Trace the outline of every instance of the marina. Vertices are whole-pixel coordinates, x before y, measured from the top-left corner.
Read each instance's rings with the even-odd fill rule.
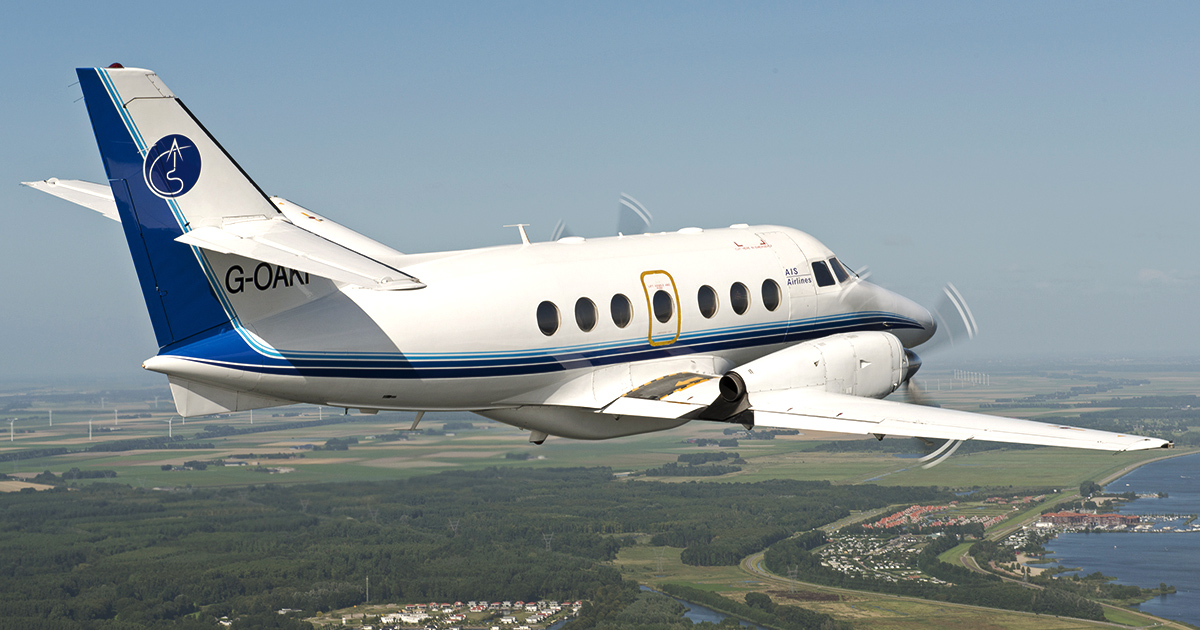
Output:
[[[1200,535],[1193,535],[1198,530],[1194,514],[1200,513],[1200,488],[1195,481],[1200,478],[1200,453],[1148,464],[1110,483],[1107,492],[1136,492],[1139,498],[1120,506],[1119,513],[1127,515],[1136,515],[1154,524],[1151,528],[1133,532],[1157,534],[1152,536],[1118,536],[1101,529],[1065,531],[1044,545],[1049,554],[1060,566],[1075,569],[1065,574],[1087,575],[1096,572],[1115,577],[1115,582],[1149,588],[1164,584],[1174,585],[1177,593],[1156,597],[1137,606],[1143,612],[1200,625],[1200,574],[1195,571],[1195,560],[1200,558]]]

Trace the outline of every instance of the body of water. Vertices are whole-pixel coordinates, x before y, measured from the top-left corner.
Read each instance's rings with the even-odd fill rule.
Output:
[[[659,593],[666,596],[687,607],[689,609],[684,613],[684,617],[694,623],[708,622],[719,623],[729,615],[711,609],[707,607],[676,598],[661,592]],[[768,630],[762,626],[743,620],[739,620],[741,626],[755,630]],[[642,585],[641,590],[654,590]]]
[[[1079,567],[1082,575],[1098,571],[1117,578],[1117,582],[1151,588],[1165,582],[1176,587],[1178,593],[1153,599],[1140,605],[1139,609],[1148,613],[1200,626],[1200,533],[1063,533],[1045,546],[1062,566]],[[1200,514],[1200,453],[1148,464],[1107,485],[1106,492],[1168,493],[1168,498],[1142,498],[1125,504],[1119,512],[1130,514]]]

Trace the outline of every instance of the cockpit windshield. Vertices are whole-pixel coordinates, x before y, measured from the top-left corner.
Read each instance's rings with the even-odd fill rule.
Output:
[[[849,275],[847,271],[837,258],[835,257],[829,259],[829,265],[832,269],[834,274],[840,283],[844,283],[849,279]]]
[[[818,288],[835,285],[835,281],[829,269],[824,261],[813,261],[811,265]]]

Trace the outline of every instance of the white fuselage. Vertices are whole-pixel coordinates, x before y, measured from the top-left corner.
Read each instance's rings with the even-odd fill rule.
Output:
[[[927,338],[930,330],[905,328],[903,320],[928,319],[928,313],[908,300],[866,284],[855,294],[858,304],[847,304],[841,282],[818,288],[810,262],[829,260],[833,252],[804,232],[772,226],[740,227],[708,230],[686,229],[678,232],[506,246],[404,257],[403,268],[427,286],[415,291],[379,291],[336,285],[329,280],[260,267],[262,263],[210,253],[207,258],[229,308],[236,312],[240,336],[260,349],[252,356],[215,362],[207,349],[202,362],[189,359],[188,352],[165,352],[147,362],[146,368],[270,398],[363,409],[492,411],[495,418],[514,408],[548,406],[560,416],[570,408],[598,409],[627,391],[667,372],[691,372],[716,375],[794,342],[849,330],[880,329]],[[538,308],[543,301],[555,305],[557,326],[550,335],[539,329]],[[702,314],[699,293],[705,285],[716,295],[716,313]],[[748,306],[738,314],[730,291],[738,282],[748,290]],[[613,299],[630,304],[629,321],[620,327],[612,311]],[[778,286],[778,303],[768,310],[764,282]],[[666,309],[655,310],[655,295],[662,291],[670,298]],[[862,304],[863,288],[870,287],[872,299]]]

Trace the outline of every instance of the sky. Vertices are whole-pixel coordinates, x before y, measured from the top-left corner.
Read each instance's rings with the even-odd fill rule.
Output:
[[[0,32],[4,95],[0,102],[0,217],[0,386],[78,377],[155,384],[162,379],[139,368],[157,349],[119,224],[17,183],[53,177],[105,181],[73,68],[118,63],[154,70],[267,193],[285,197],[405,252],[425,252],[518,242],[510,223],[529,223],[532,238],[546,240],[560,218],[585,237],[615,234],[618,196],[630,193],[654,214],[656,230],[749,223],[794,226],[821,239],[852,267],[870,266],[873,281],[929,305],[947,281],[964,293],[981,328],[978,341],[942,359],[949,362],[1011,357],[1196,358],[1200,345],[1194,326],[1200,306],[1200,29],[1197,3],[1035,2],[790,3],[633,2],[127,3],[63,2],[9,5]]]

